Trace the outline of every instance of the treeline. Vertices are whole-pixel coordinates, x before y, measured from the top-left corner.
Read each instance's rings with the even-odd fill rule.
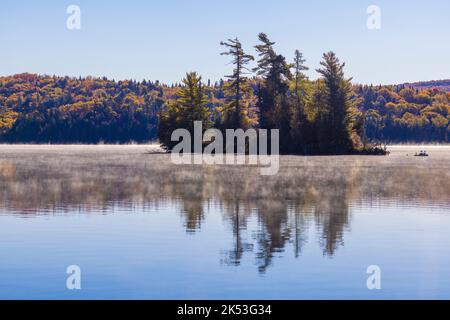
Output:
[[[8,142],[65,143],[78,142],[82,143],[148,141],[156,137],[158,121],[157,114],[166,99],[165,94],[165,87],[157,83],[148,82],[122,81],[117,82],[98,78],[79,78],[40,76],[32,74],[22,74],[13,76],[0,78],[0,141]]]
[[[365,126],[365,135],[370,141],[391,142],[448,142],[450,130],[450,92],[441,91],[436,88],[431,88],[422,90],[405,85],[400,85],[396,86],[355,86],[355,92],[363,99],[358,109],[364,114]]]
[[[234,67],[224,79],[214,83],[203,81],[197,73],[188,73],[181,84],[164,85],[158,82],[125,80],[117,81],[101,78],[74,78],[28,74],[0,77],[0,142],[57,143],[105,143],[145,142],[158,139],[169,149],[173,146],[169,136],[176,127],[192,130],[193,120],[203,121],[204,129],[212,127],[220,129],[255,128],[280,129],[281,153],[304,154],[333,154],[359,152],[372,152],[370,144],[380,145],[393,142],[448,142],[450,113],[450,93],[435,87],[428,86],[421,89],[412,85],[384,86],[369,86],[353,85],[344,74],[344,64],[331,52],[324,54],[321,66],[317,71],[321,78],[313,81],[307,78],[305,60],[300,52],[296,51],[292,62],[275,51],[275,44],[264,34],[260,34],[255,56],[246,53],[238,39],[229,40],[221,43],[224,49],[223,55],[229,57]]]
[[[30,74],[26,73],[10,76],[0,77],[0,142],[17,143],[21,142],[30,143],[97,143],[101,142],[112,143],[145,142],[156,140],[159,120],[159,113],[164,105],[175,99],[180,84],[165,85],[158,82],[145,81],[139,82],[132,80],[118,81],[92,77],[82,78],[64,77]],[[207,107],[212,110],[219,108],[223,101],[224,94],[222,89],[225,83],[221,81],[214,84],[206,84],[205,90],[210,101]]]
[[[447,92],[450,91],[450,79],[445,79],[447,80],[438,80],[424,81],[411,83],[407,83],[403,84],[404,87],[408,87],[422,90],[426,89],[430,89],[439,88],[439,89]]]

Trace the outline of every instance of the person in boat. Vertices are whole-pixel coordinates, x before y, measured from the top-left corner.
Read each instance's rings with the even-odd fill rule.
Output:
[[[428,157],[429,156],[427,152],[423,150],[422,149],[418,155],[416,152],[415,156],[426,157]]]

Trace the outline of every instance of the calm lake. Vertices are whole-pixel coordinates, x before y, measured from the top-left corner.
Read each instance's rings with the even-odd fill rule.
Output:
[[[390,156],[281,157],[280,170],[276,176],[261,176],[257,166],[204,166],[171,164],[169,155],[155,154],[152,146],[4,146],[0,147],[0,299],[28,298],[35,299],[59,298],[66,299],[334,299],[450,299],[450,147],[392,147]],[[67,268],[70,264],[81,267],[81,290],[66,289]],[[369,290],[367,268],[373,264],[381,268],[381,290]],[[426,158],[414,157],[414,153],[426,148],[430,156]]]

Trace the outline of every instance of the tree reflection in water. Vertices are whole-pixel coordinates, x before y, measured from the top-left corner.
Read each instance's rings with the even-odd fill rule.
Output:
[[[148,155],[142,148],[124,147],[69,147],[63,148],[35,147],[30,151],[2,146],[0,158],[0,212],[15,212],[19,214],[37,214],[67,212],[73,210],[88,212],[98,209],[107,213],[114,207],[129,208],[146,207],[157,208],[168,203],[177,206],[183,219],[186,232],[194,234],[202,228],[208,207],[215,206],[219,209],[233,236],[232,246],[223,251],[222,263],[237,266],[246,254],[252,254],[261,273],[265,272],[272,262],[275,255],[284,251],[288,243],[292,245],[296,257],[300,257],[310,227],[314,225],[319,229],[321,247],[325,255],[332,256],[344,242],[344,233],[351,225],[351,206],[362,202],[371,205],[393,200],[398,205],[410,202],[447,206],[450,202],[450,152],[441,152],[426,161],[418,161],[401,153],[385,157],[282,157],[279,175],[268,177],[261,176],[259,168],[251,166],[178,166],[171,164],[169,156],[160,154]],[[251,221],[256,221],[257,227],[249,238],[246,232]]]

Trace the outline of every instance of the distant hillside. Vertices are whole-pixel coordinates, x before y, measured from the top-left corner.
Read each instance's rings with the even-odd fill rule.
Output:
[[[38,75],[33,74],[20,74],[0,77],[0,142],[37,142],[70,143],[74,142],[95,143],[102,141],[111,143],[132,141],[143,142],[156,139],[158,131],[158,114],[163,106],[175,99],[179,88],[178,84],[169,86],[156,82],[143,81],[137,82],[132,80],[116,81],[103,78],[78,78]],[[364,125],[366,138],[371,141],[396,142],[442,142],[449,141],[450,133],[450,80],[443,80],[387,86],[371,86],[353,85],[359,112],[357,116]],[[214,122],[225,103],[224,87],[227,81],[212,83],[208,81],[204,88],[208,101],[207,105],[214,117]],[[249,117],[257,126],[258,120],[258,111],[255,104],[258,85],[253,77],[250,81],[252,91],[249,98]],[[305,108],[309,118],[314,119],[317,111],[312,104],[307,104]],[[306,81],[305,86],[311,92],[315,85],[314,81]],[[314,101],[311,97],[306,101]]]
[[[427,81],[411,83],[408,83],[402,84],[407,87],[412,87],[420,90],[429,89],[436,89],[442,91],[450,92],[450,79],[445,79],[447,80],[439,80]]]

